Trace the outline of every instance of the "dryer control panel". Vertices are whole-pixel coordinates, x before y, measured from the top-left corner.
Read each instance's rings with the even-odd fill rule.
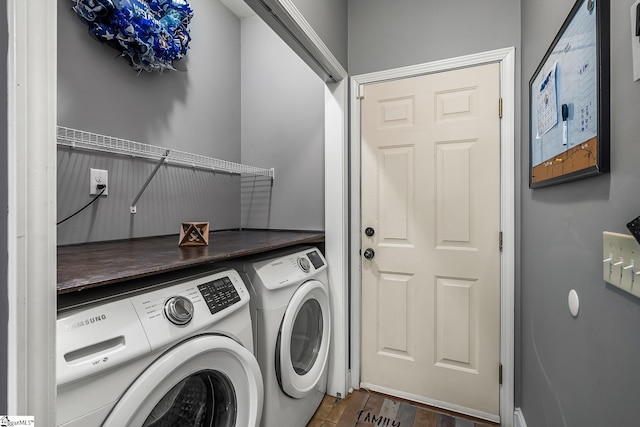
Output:
[[[284,255],[280,257],[257,262],[253,264],[257,275],[262,283],[266,288],[271,290],[285,287],[297,285],[303,281],[314,279],[318,279],[320,274],[327,270],[326,262],[320,251],[315,248],[310,248],[293,253]]]
[[[325,265],[324,259],[322,257],[319,252],[320,251],[314,250],[312,250],[306,253],[306,254],[309,259],[313,265],[315,269],[318,269]]]

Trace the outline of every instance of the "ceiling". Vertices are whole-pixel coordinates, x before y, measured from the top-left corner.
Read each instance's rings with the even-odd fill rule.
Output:
[[[219,0],[224,5],[230,10],[237,16],[241,19],[243,19],[256,14],[243,0]]]

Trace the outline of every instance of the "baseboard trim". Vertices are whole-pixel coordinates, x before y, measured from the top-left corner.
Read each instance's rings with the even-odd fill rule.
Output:
[[[523,414],[520,408],[519,407],[515,409],[514,414],[514,427],[527,427],[527,425]]]

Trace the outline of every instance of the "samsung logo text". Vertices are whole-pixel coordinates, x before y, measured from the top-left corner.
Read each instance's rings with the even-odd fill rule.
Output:
[[[69,331],[77,329],[82,327],[89,326],[96,323],[106,320],[107,316],[103,314],[95,316],[74,323],[68,324],[64,326],[65,331]]]

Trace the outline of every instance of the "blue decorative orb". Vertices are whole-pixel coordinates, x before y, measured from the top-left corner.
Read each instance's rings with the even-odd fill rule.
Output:
[[[182,59],[185,55],[191,39],[188,28],[193,12],[187,0],[71,0],[74,4],[73,9],[79,18],[88,25],[90,33],[98,39],[119,51],[136,71],[157,71],[174,70],[173,61]]]

